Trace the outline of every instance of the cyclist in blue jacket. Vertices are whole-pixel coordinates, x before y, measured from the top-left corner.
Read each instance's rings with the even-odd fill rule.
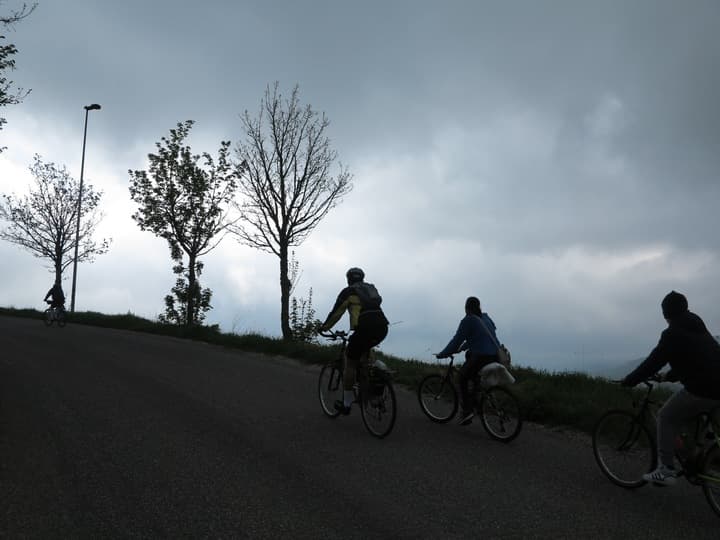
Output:
[[[461,320],[455,335],[441,352],[436,354],[436,358],[445,358],[462,350],[466,350],[465,362],[459,371],[459,383],[461,394],[462,413],[459,422],[461,426],[471,424],[474,413],[471,396],[469,390],[469,381],[476,378],[481,368],[488,364],[498,361],[498,341],[495,333],[496,327],[489,315],[481,310],[480,300],[476,297],[468,297],[465,303],[465,317]]]

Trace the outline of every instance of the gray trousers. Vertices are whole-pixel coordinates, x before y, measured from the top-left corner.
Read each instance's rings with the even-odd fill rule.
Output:
[[[672,395],[658,412],[657,419],[658,457],[661,464],[672,467],[674,463],[674,456],[675,438],[681,433],[683,428],[691,425],[692,420],[700,413],[709,412],[720,405],[720,401],[696,396],[683,388]],[[690,435],[694,438],[694,430]]]

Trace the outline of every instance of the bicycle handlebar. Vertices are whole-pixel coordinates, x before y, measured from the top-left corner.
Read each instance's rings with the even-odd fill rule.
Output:
[[[648,387],[654,386],[653,382],[654,383],[660,383],[665,381],[660,373],[655,373],[639,383],[639,384],[643,384]],[[621,384],[625,379],[611,379],[610,382],[616,384]]]
[[[449,360],[449,361],[448,365],[452,365],[454,362],[454,355],[457,354],[458,354],[463,351],[459,351],[456,353],[451,354],[443,358],[448,358]],[[437,360],[440,360],[440,358],[438,358],[437,354],[434,354]]]
[[[319,335],[331,340],[344,339],[350,334],[348,332],[341,330],[337,330],[339,331],[334,331],[318,332]]]

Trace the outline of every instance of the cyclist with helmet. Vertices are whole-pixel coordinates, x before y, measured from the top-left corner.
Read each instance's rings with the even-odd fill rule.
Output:
[[[349,414],[354,397],[353,387],[356,379],[356,369],[362,357],[367,355],[371,348],[376,346],[387,336],[389,323],[380,306],[382,298],[373,284],[364,282],[364,272],[359,268],[353,267],[348,270],[346,276],[348,285],[340,292],[332,309],[320,327],[320,331],[328,331],[339,321],[345,311],[349,312],[351,334],[348,340],[343,382],[344,392],[343,401],[337,400],[334,408],[345,415]]]
[[[669,325],[662,333],[658,344],[644,361],[621,381],[624,386],[634,386],[656,373],[668,363],[671,369],[664,378],[669,381],[679,381],[684,386],[668,399],[657,413],[658,469],[642,476],[647,481],[662,485],[671,485],[675,483],[678,473],[674,467],[674,440],[685,425],[700,413],[710,411],[720,406],[720,345],[710,333],[699,316],[689,311],[686,296],[672,290],[661,302],[662,313]]]

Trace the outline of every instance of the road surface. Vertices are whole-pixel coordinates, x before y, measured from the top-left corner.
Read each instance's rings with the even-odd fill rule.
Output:
[[[0,525],[1,538],[155,538],[422,539],[426,538],[583,539],[720,539],[720,518],[711,512],[700,490],[683,482],[672,488],[647,487],[631,493],[611,485],[595,466],[588,437],[528,425],[509,446],[491,440],[479,426],[435,425],[422,416],[413,393],[399,389],[399,415],[394,431],[384,440],[373,439],[364,429],[358,411],[333,421],[322,416],[316,396],[317,366],[178,339],[78,325],[46,328],[41,321],[0,316]]]

